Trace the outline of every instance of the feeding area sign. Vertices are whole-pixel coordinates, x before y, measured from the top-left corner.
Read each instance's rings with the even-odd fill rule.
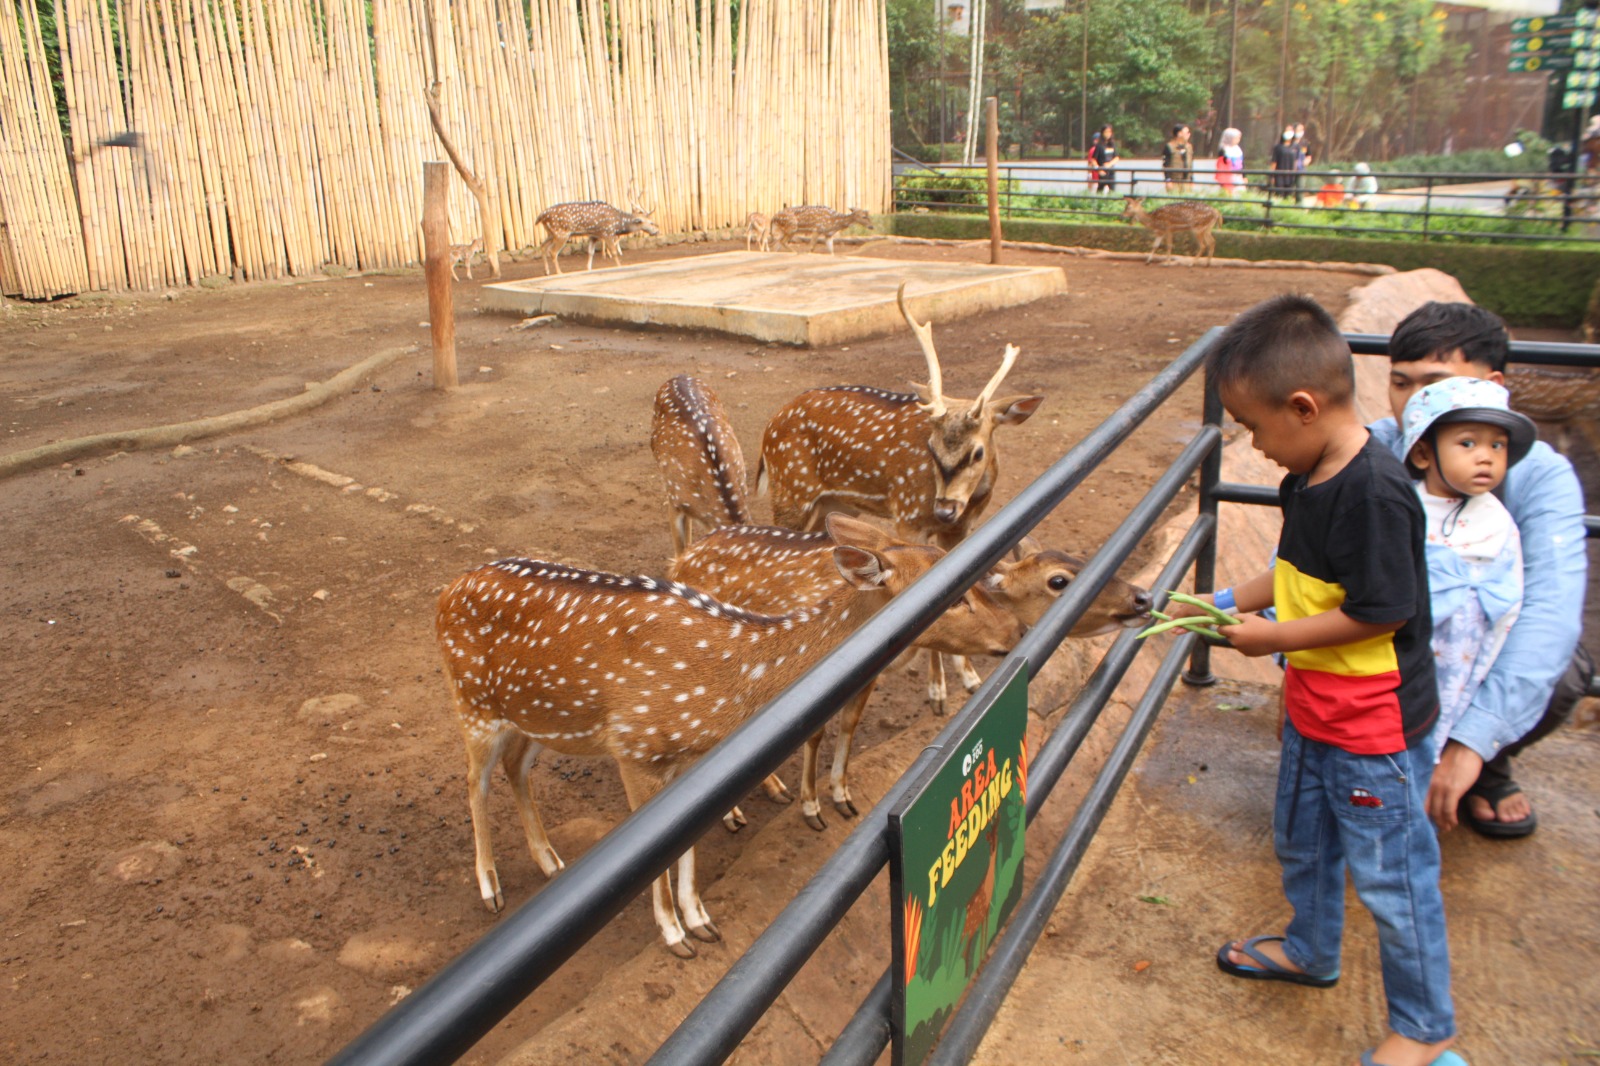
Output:
[[[1025,664],[1019,660],[1002,667],[1009,675],[996,690],[991,703],[959,737],[947,755],[889,814],[891,833],[891,898],[893,961],[893,1062],[898,1066],[915,1066],[926,1059],[995,937],[1021,897],[1027,779],[1027,677]]]

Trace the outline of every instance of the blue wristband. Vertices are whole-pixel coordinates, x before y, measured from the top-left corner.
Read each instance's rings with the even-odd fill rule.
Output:
[[[1233,588],[1229,587],[1215,592],[1213,598],[1214,605],[1219,609],[1231,613],[1236,609],[1236,602]]]

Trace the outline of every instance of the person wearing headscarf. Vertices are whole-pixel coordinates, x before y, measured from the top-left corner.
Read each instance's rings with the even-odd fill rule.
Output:
[[[1219,152],[1216,162],[1216,179],[1226,195],[1233,196],[1236,188],[1245,183],[1240,175],[1244,167],[1244,157],[1240,143],[1242,134],[1240,130],[1231,127],[1224,130],[1221,135]]]

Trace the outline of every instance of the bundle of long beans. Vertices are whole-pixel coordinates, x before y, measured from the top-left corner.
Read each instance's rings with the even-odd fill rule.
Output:
[[[1175,629],[1186,629],[1213,643],[1222,644],[1227,640],[1218,630],[1217,626],[1238,624],[1240,619],[1223,611],[1207,601],[1178,591],[1168,591],[1169,600],[1200,608],[1207,613],[1174,618],[1160,611],[1149,612],[1159,621],[1137,634],[1138,639]]]

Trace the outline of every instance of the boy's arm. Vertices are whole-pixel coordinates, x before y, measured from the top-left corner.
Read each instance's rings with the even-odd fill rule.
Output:
[[[1249,615],[1242,618],[1240,624],[1221,627],[1220,631],[1239,652],[1252,657],[1354,643],[1399,630],[1406,620],[1382,623],[1360,622],[1338,608],[1287,622],[1276,622],[1257,615]]]
[[[1233,587],[1235,602],[1229,613],[1237,615],[1263,610],[1273,605],[1273,570],[1269,569],[1242,583]],[[1202,609],[1185,604],[1173,603],[1166,608],[1167,613],[1176,618],[1204,614]],[[1215,592],[1196,597],[1210,603],[1215,603]]]

